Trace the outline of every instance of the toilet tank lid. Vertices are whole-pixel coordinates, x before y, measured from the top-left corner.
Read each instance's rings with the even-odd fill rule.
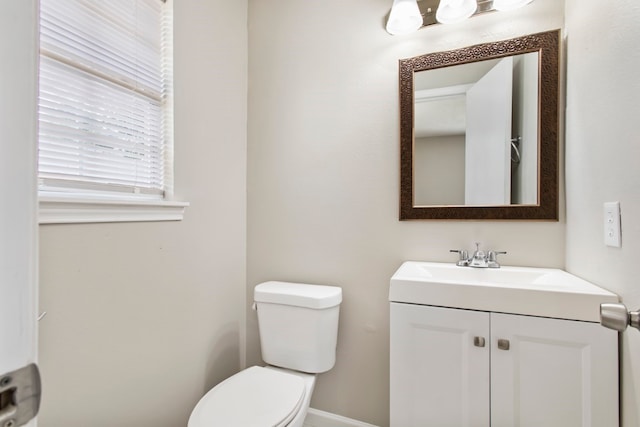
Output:
[[[257,285],[254,290],[254,301],[258,303],[271,303],[295,306],[316,309],[323,309],[333,307],[339,305],[342,300],[342,288],[334,286],[294,283],[275,281],[269,281]]]

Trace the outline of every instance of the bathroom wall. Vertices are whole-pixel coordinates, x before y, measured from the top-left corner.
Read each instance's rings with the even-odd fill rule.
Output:
[[[640,148],[637,123],[640,111],[640,81],[637,76],[640,65],[639,39],[640,3],[633,0],[620,0],[604,4],[594,0],[566,0],[567,73],[566,150],[567,226],[566,251],[566,266],[569,271],[619,294],[628,308],[634,310],[640,307],[640,283],[638,279],[638,255],[640,251],[640,225],[635,222],[640,216]],[[628,330],[621,334],[622,427],[640,427],[640,331]],[[605,247],[603,240],[603,202],[620,201],[622,213],[622,248]]]
[[[414,137],[413,160],[415,166],[413,171],[415,184],[414,191],[414,205],[463,205],[465,201],[465,137],[463,133],[459,135],[451,135],[424,137]]]
[[[295,0],[249,1],[249,81],[247,263],[247,364],[261,363],[255,311],[249,310],[254,285],[266,280],[283,280],[337,285],[343,288],[337,364],[332,371],[319,376],[312,407],[382,426],[388,426],[388,345],[389,331],[388,292],[389,278],[403,260],[454,261],[453,248],[472,248],[475,240],[487,247],[509,251],[501,260],[506,264],[565,267],[565,235],[564,202],[560,222],[428,221],[398,221],[399,177],[399,156],[398,59],[563,27],[564,1],[537,0],[521,10],[478,16],[461,26],[437,26],[406,36],[390,36],[383,28],[392,0],[325,0],[319,3]]]
[[[245,355],[243,331],[247,321],[247,364],[260,363],[255,313],[249,309],[254,284],[273,279],[341,285],[344,289],[338,359],[335,370],[320,376],[312,406],[382,426],[388,425],[388,279],[401,262],[408,259],[452,261],[448,248],[470,248],[474,240],[510,252],[502,259],[505,264],[565,267],[572,272],[618,293],[630,309],[640,307],[640,290],[633,271],[640,248],[640,227],[633,222],[640,208],[638,159],[640,155],[635,126],[640,87],[635,76],[640,60],[636,46],[640,8],[635,0],[610,1],[606,8],[594,0],[566,0],[567,71],[566,158],[567,213],[560,222],[398,221],[399,146],[397,59],[564,26],[564,1],[537,0],[520,11],[476,17],[460,28],[437,26],[409,36],[393,37],[383,31],[391,0],[249,1],[249,127],[246,121],[247,1],[176,1],[176,197],[192,202],[183,222],[40,226],[40,305],[48,314],[40,325],[40,362],[46,388],[39,425],[73,427],[127,425],[158,427],[185,425],[190,410],[206,389],[239,369]],[[623,427],[640,427],[640,364],[640,333],[633,330],[622,333]],[[620,200],[623,213],[623,247],[610,249],[602,243],[602,202]]]
[[[49,225],[40,227],[40,307],[48,313],[40,325],[40,356],[44,393],[40,418],[41,427],[110,427],[117,426],[168,427],[185,426],[191,409],[207,389],[238,370],[244,357],[246,258],[246,193],[247,1],[181,0],[175,2],[175,153],[176,197],[191,203],[182,222],[132,223],[80,225]]]

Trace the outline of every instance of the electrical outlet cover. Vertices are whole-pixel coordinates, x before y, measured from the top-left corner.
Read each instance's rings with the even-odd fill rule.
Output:
[[[604,205],[604,241],[605,245],[613,247],[621,247],[621,221],[620,202],[606,202]]]

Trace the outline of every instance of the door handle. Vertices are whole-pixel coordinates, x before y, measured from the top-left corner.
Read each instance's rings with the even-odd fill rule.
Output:
[[[17,427],[25,424],[37,415],[40,403],[41,391],[40,375],[37,365],[31,364],[22,368],[0,376],[0,427]]]
[[[602,326],[622,332],[629,326],[633,327],[640,330],[640,310],[634,311],[628,311],[625,305],[621,303],[602,303],[600,306],[600,321]]]

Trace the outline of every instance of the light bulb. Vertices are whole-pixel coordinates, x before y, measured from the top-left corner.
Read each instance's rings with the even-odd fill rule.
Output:
[[[436,20],[443,24],[451,24],[460,22],[472,16],[477,11],[477,4],[476,0],[442,0],[436,12]]]
[[[416,0],[394,0],[393,4],[387,23],[386,28],[387,32],[393,35],[399,35],[406,34],[417,31],[423,24],[423,18],[421,14]]]

